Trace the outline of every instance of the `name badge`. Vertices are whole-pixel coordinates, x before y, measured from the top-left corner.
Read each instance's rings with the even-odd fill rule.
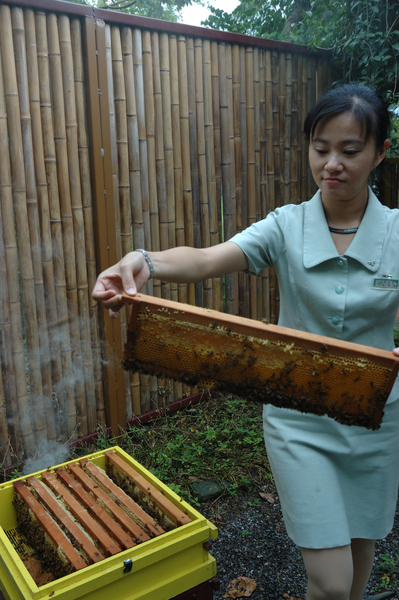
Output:
[[[399,291],[399,279],[387,278],[383,277],[381,278],[374,278],[373,280],[372,289],[381,289],[386,290]]]

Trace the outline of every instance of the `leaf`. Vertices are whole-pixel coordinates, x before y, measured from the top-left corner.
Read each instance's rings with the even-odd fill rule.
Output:
[[[233,598],[250,597],[256,588],[256,583],[253,579],[246,577],[240,577],[233,580],[228,584],[226,593],[222,598]]]
[[[276,501],[275,496],[274,498],[273,494],[259,492],[259,496],[263,499],[267,501],[272,504],[274,504]]]
[[[303,599],[293,597],[291,596],[287,593],[283,593],[283,596],[284,600],[301,600]]]

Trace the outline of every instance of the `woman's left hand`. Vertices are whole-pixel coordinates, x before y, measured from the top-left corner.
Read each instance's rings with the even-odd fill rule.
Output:
[[[393,351],[394,355],[397,357],[399,357],[399,348],[395,348]]]

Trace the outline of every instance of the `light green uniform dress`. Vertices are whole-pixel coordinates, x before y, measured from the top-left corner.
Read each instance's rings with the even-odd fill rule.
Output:
[[[230,240],[240,246],[247,257],[249,265],[248,272],[254,274],[267,267],[274,267],[279,282],[280,300],[279,325],[387,350],[394,349],[393,329],[399,301],[399,210],[384,208],[369,188],[369,200],[362,222],[350,246],[343,255],[339,255],[329,232],[319,191],[310,201],[297,205],[284,205]],[[399,466],[399,380],[397,380],[388,400],[381,428],[375,431],[340,424],[332,419],[266,405],[264,409],[264,431],[267,452],[279,494],[288,534],[297,545],[307,548],[328,548],[346,545],[354,538],[378,539],[386,536],[392,528],[398,494]]]

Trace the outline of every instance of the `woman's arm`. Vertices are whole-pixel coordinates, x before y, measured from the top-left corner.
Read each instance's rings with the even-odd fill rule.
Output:
[[[202,281],[206,279],[244,270],[249,266],[245,255],[238,245],[233,242],[226,242],[209,248],[201,249],[186,247],[179,247],[160,252],[147,252],[154,267],[154,277],[163,281],[177,283],[189,283]],[[150,270],[146,260],[141,252],[130,252],[115,265],[109,268],[99,275],[92,293],[94,299],[103,303],[104,307],[109,308],[111,317],[117,317],[118,312],[123,305],[121,301],[121,295],[124,291],[130,295],[136,294],[150,278]]]

